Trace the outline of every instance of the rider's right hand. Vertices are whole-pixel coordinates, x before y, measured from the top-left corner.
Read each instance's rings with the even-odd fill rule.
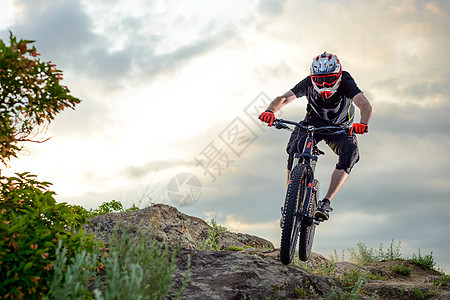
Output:
[[[275,116],[273,112],[269,110],[267,110],[261,114],[259,118],[262,122],[268,123],[268,126],[272,126],[275,118]]]

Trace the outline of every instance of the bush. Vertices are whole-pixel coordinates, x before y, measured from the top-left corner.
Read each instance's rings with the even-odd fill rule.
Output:
[[[343,274],[340,279],[341,283],[344,287],[345,291],[344,295],[341,295],[343,299],[360,299],[359,295],[362,291],[362,287],[368,283],[369,272],[359,269],[352,269],[348,272]]]
[[[153,235],[149,231],[141,230],[133,234],[127,229],[120,233],[120,225],[116,225],[112,234],[109,239],[109,254],[101,260],[106,273],[106,283],[103,288],[97,287],[94,292],[96,299],[165,299],[165,295],[172,288],[174,274],[177,269],[176,260],[179,251],[179,247],[170,247],[164,242],[158,242]],[[187,282],[188,276],[187,274],[183,281],[179,294],[180,296]]]
[[[394,240],[392,240],[390,245],[386,252],[383,251],[383,244],[380,244],[379,251],[379,255],[378,255],[380,260],[391,260],[400,259],[401,257],[400,248],[401,244],[400,240],[397,244],[398,245],[394,245]]]
[[[56,258],[56,249],[59,242],[66,248],[69,256],[73,255],[80,246],[89,251],[93,250],[96,245],[92,237],[85,235],[81,226],[86,222],[85,216],[78,214],[79,208],[62,203],[57,204],[53,197],[55,193],[48,190],[50,183],[37,181],[36,176],[28,173],[21,173],[14,177],[6,177],[0,176],[0,294],[6,299],[20,299],[24,297],[31,298],[39,298],[48,293],[49,282],[53,273],[53,262]]]
[[[367,247],[364,242],[357,242],[358,250],[357,252],[355,249],[349,249],[350,255],[350,260],[358,264],[367,264],[375,262],[379,260],[379,257],[375,249]]]
[[[98,256],[98,252],[94,250],[92,253],[87,252],[81,244],[70,260],[67,248],[62,248],[62,243],[60,240],[56,249],[56,259],[54,263],[54,271],[50,285],[50,289],[49,296],[53,299],[87,299],[92,298],[88,288],[92,281],[95,272],[99,270]]]
[[[418,254],[417,256],[414,252],[412,255],[412,259],[411,257],[410,261],[418,266],[423,269],[433,269],[435,265],[434,259],[433,256],[433,252],[432,252],[428,255],[422,256],[420,252],[420,249],[418,249]]]
[[[208,237],[203,242],[201,246],[200,244],[200,250],[213,250],[217,251],[220,250],[217,244],[217,239],[219,236],[221,234],[228,231],[228,230],[225,226],[219,225],[216,222],[214,218],[211,221],[210,228],[208,228]]]
[[[174,274],[177,269],[176,260],[179,249],[178,247],[170,247],[164,242],[160,243],[147,231],[142,230],[133,233],[126,228],[123,233],[119,229],[120,225],[116,225],[113,232],[109,237],[109,247],[105,251],[89,253],[80,247],[72,258],[67,258],[67,249],[58,245],[54,276],[51,285],[51,291],[49,295],[52,299],[88,299],[94,297],[98,300],[107,299],[163,299],[174,283]],[[181,295],[187,283],[189,272],[189,263],[186,277],[181,280],[181,286],[175,299]]]
[[[392,240],[390,246],[385,252],[383,248],[383,244],[381,243],[378,250],[371,248],[367,247],[364,242],[357,242],[358,250],[352,248],[348,249],[350,253],[350,260],[358,264],[367,264],[383,260],[392,260],[401,258],[400,250],[400,242],[396,245],[394,245],[394,240]]]
[[[411,274],[412,269],[409,267],[404,265],[404,263],[401,263],[394,265],[391,267],[391,271],[395,274],[398,274],[408,276]]]
[[[138,210],[139,208],[134,205],[130,208],[126,209],[124,209],[122,203],[118,201],[114,200],[112,200],[108,202],[103,202],[97,209],[87,212],[87,217],[90,218],[100,215],[102,215],[115,212],[120,212]]]
[[[443,276],[438,279],[434,280],[433,279],[433,284],[438,287],[445,286],[446,286],[450,285],[450,276],[444,274]]]

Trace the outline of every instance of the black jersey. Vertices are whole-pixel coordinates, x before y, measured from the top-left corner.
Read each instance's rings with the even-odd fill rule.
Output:
[[[319,126],[329,125],[342,126],[349,126],[353,121],[355,110],[354,106],[352,103],[352,98],[361,92],[351,75],[347,71],[342,71],[342,80],[339,87],[333,96],[327,99],[325,99],[314,89],[311,78],[309,75],[290,90],[298,97],[306,96],[308,101],[307,112],[304,121]]]

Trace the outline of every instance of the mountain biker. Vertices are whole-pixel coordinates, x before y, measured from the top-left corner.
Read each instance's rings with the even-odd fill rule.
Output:
[[[351,126],[350,135],[336,135],[316,134],[315,138],[317,142],[324,140],[327,144],[339,157],[335,168],[331,176],[331,180],[327,193],[315,211],[315,217],[327,220],[332,209],[330,203],[337,194],[347,179],[353,167],[359,160],[357,137],[352,133],[363,134],[367,131],[372,112],[372,106],[358,87],[350,74],[343,70],[340,62],[336,55],[326,52],[314,57],[310,69],[310,75],[302,80],[290,90],[281,96],[276,97],[269,105],[266,111],[261,114],[260,120],[272,127],[277,112],[283,107],[299,97],[306,96],[308,103],[304,120],[300,123],[304,125],[325,126],[340,126],[344,127]],[[292,167],[294,154],[303,151],[306,133],[297,127],[292,133],[286,149],[288,154],[287,173],[287,180]],[[360,111],[360,123],[353,123],[355,112],[353,102]]]

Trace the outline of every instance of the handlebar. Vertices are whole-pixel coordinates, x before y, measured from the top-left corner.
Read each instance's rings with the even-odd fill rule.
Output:
[[[299,127],[306,131],[322,132],[327,131],[329,131],[325,133],[334,135],[348,133],[350,132],[350,127],[330,126],[326,126],[316,127],[312,125],[306,126],[300,123],[292,121],[280,119],[275,119],[273,123],[273,126],[278,129],[284,129],[292,132],[294,130],[285,124],[287,124],[294,125]]]

